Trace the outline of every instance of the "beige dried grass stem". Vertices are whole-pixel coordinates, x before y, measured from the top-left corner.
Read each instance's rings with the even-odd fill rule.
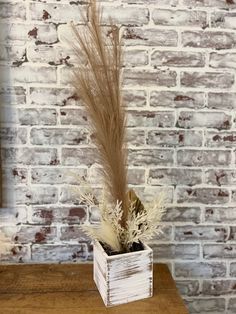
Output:
[[[89,20],[84,27],[82,26],[78,28],[72,24],[72,28],[76,38],[75,42],[71,44],[75,51],[77,56],[78,66],[74,72],[72,84],[75,88],[77,94],[81,99],[84,104],[90,119],[90,126],[94,135],[95,143],[98,149],[99,158],[102,168],[104,183],[109,194],[109,198],[114,205],[118,200],[122,205],[123,214],[120,223],[125,229],[128,213],[128,206],[126,198],[127,186],[127,171],[126,167],[127,151],[125,141],[125,132],[126,118],[123,103],[122,105],[121,84],[122,52],[122,46],[119,34],[119,29],[112,24],[107,37],[101,25],[101,12],[95,1],[91,1],[89,9]]]

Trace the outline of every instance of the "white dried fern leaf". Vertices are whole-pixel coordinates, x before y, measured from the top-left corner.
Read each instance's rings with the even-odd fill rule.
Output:
[[[156,200],[151,203],[144,206],[144,211],[140,213],[135,214],[131,207],[129,218],[127,222],[126,245],[128,247],[134,242],[140,241],[145,242],[153,238],[155,234],[161,234],[160,224],[162,217],[165,212],[164,203],[164,198],[165,200],[164,194],[161,194]]]

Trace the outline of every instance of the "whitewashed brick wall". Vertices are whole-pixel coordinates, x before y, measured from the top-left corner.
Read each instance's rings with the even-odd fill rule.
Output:
[[[164,188],[168,197],[168,209],[164,219],[164,235],[152,243],[156,261],[168,263],[182,295],[186,300],[191,313],[236,313],[236,172],[235,168],[236,126],[236,84],[235,80],[236,58],[236,0],[102,0],[104,8],[103,20],[106,25],[109,15],[123,25],[125,49],[124,87],[128,113],[129,166],[129,181],[144,200],[149,200]],[[87,1],[34,0],[10,1],[0,0],[0,74],[1,120],[2,153],[6,191],[5,209],[0,209],[0,228],[11,240],[8,252],[1,258],[5,262],[63,262],[92,260],[92,248],[88,238],[78,229],[78,225],[86,220],[96,223],[99,215],[78,203],[78,176],[89,178],[95,187],[99,187],[100,182],[97,170],[96,155],[87,127],[87,118],[80,101],[69,86],[69,79],[74,60],[73,54],[65,43],[65,37],[71,36],[67,24],[71,20],[83,24],[80,12],[86,13]]]

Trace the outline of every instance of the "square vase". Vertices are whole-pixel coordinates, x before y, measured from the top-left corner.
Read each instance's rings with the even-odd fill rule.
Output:
[[[108,307],[126,303],[141,299],[148,298],[153,295],[153,252],[151,248],[144,244],[144,250],[110,256],[108,256],[101,245],[98,241],[94,241],[94,268],[93,277],[105,305]]]

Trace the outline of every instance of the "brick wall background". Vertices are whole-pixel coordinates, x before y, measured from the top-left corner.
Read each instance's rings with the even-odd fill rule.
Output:
[[[148,200],[164,189],[168,196],[168,209],[164,219],[164,235],[152,242],[156,261],[168,263],[182,295],[187,301],[191,313],[236,313],[236,175],[235,164],[236,128],[235,113],[236,103],[235,80],[236,58],[236,1],[229,0],[104,0],[104,24],[110,15],[123,26],[126,49],[124,77],[124,87],[128,113],[129,159],[129,182],[144,200]],[[3,262],[51,262],[92,261],[92,248],[88,238],[78,229],[78,225],[87,220],[97,224],[98,213],[79,204],[78,195],[78,176],[86,176],[97,189],[100,183],[97,173],[96,155],[87,128],[87,118],[80,101],[74,94],[68,83],[74,60],[73,54],[65,43],[65,37],[71,36],[66,22],[73,20],[79,24],[83,23],[79,11],[87,12],[86,1],[34,0],[10,1],[0,0],[0,31],[1,115],[5,190],[5,209],[0,209],[0,230],[10,239],[5,253],[1,258]]]

